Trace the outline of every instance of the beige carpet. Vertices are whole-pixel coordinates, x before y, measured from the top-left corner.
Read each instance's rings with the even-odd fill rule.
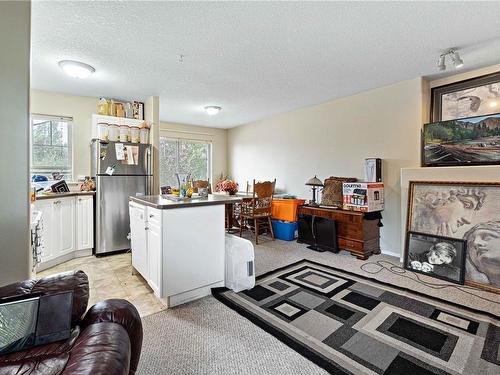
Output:
[[[208,297],[143,318],[144,332],[144,343],[138,374],[326,374],[326,372],[250,322],[211,297]],[[500,305],[482,300],[453,288],[435,290],[384,270],[374,276],[359,269],[362,264],[380,260],[398,263],[399,259],[382,255],[370,257],[368,261],[360,261],[348,254],[319,253],[308,250],[305,246],[293,242],[275,241],[264,241],[256,249],[256,274],[261,274],[305,258],[424,293],[450,301],[500,315]],[[473,293],[500,302],[500,295],[475,290]],[[421,276],[422,279],[438,284],[446,284],[439,280]],[[376,265],[366,265],[371,269],[376,270]]]

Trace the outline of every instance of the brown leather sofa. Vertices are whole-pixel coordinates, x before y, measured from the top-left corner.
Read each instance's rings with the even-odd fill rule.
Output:
[[[93,306],[86,312],[89,296],[89,288],[87,275],[82,271],[74,271],[34,280],[28,280],[0,287],[0,297],[14,296],[33,293],[52,293],[64,291],[73,291],[73,301],[72,324],[74,328],[72,336],[69,340],[36,347],[27,350],[0,356],[0,375],[23,374],[30,374],[57,375],[61,374],[84,375],[93,375],[104,374],[108,375],[135,374],[140,356],[143,335],[141,319],[135,307],[126,300],[118,299],[111,299],[100,302]]]

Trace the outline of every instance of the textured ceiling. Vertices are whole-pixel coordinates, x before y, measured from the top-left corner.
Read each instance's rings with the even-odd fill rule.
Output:
[[[32,87],[78,95],[144,99],[152,94],[160,96],[160,120],[227,128],[298,108],[322,102],[419,76],[437,77],[436,62],[440,52],[449,47],[459,47],[468,70],[500,62],[500,29],[498,25],[500,2],[420,2],[416,3],[374,2],[315,2],[113,2],[35,2],[32,11]],[[88,63],[96,68],[96,73],[84,81],[65,76],[56,63],[63,59],[73,59]],[[210,118],[202,111],[205,105],[218,105],[223,108],[219,115]],[[181,54],[185,56],[183,63],[178,62]]]

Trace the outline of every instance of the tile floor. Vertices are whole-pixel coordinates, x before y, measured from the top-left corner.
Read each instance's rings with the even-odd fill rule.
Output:
[[[131,302],[138,310],[142,318],[143,317],[166,309],[154,296],[152,291],[142,277],[133,271],[131,264],[131,253],[125,253],[98,258],[91,256],[74,259],[38,273],[36,277],[41,277],[57,273],[73,270],[81,270],[85,272],[89,279],[90,292],[89,307],[102,300],[112,298],[122,298]]]

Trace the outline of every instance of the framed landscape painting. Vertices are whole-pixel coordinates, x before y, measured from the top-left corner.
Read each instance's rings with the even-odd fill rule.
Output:
[[[500,289],[500,183],[411,181],[409,188],[407,227],[407,232],[412,232],[465,240],[466,244],[465,269],[465,284],[472,285],[499,293]]]
[[[495,115],[483,116],[425,124],[423,128],[422,139],[423,148],[422,151],[422,164],[425,166],[443,166],[466,165],[495,164],[500,164],[500,113]]]
[[[471,117],[488,115],[500,112],[500,72],[433,88],[431,92],[432,99],[431,104],[431,118],[433,122],[451,120]]]
[[[464,284],[465,266],[465,257],[466,241],[462,239],[458,239],[415,232],[408,232],[406,243],[404,267],[409,270],[460,284]]]

